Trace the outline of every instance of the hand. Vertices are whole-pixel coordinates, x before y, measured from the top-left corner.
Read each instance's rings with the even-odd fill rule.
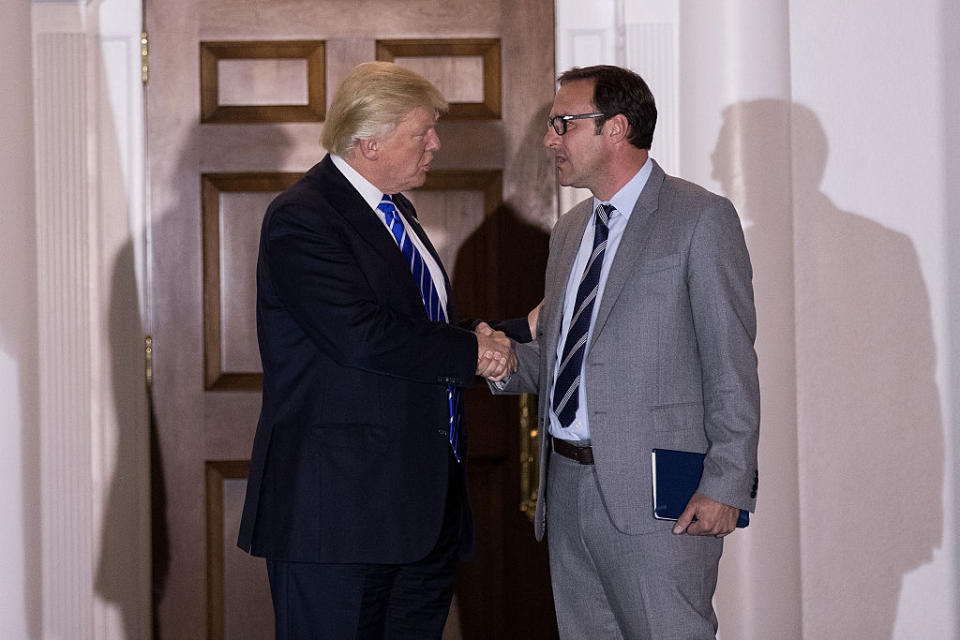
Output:
[[[494,381],[499,381],[517,370],[517,358],[511,341],[503,332],[495,331],[485,322],[480,322],[475,329],[478,342],[478,357],[477,374]]]
[[[528,313],[527,317],[531,338],[536,340],[536,329],[540,312],[543,305],[543,299],[542,301]]]
[[[678,519],[673,530],[674,535],[685,533],[689,535],[724,537],[735,530],[739,512],[737,508],[718,502],[700,493],[695,493]]]

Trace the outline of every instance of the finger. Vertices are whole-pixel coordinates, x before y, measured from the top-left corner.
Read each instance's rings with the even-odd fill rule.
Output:
[[[481,375],[485,376],[486,372],[490,371],[493,360],[488,354],[478,358],[477,369],[477,375]]]
[[[485,378],[492,379],[496,378],[501,372],[501,371],[496,362],[491,360],[489,361],[478,370],[478,374]]]
[[[489,373],[486,377],[491,380],[496,381],[500,381],[506,376],[507,372],[506,368],[500,363],[495,363],[491,368]]]
[[[476,333],[487,336],[493,335],[495,333],[491,326],[485,322],[481,321],[474,329]]]
[[[489,379],[495,382],[499,382],[501,381],[506,377],[507,373],[506,372],[502,372],[495,375],[488,376],[488,380]]]
[[[707,523],[701,522],[699,519],[695,520],[687,530],[687,535],[700,536],[713,536],[715,535],[720,531],[715,527]]]

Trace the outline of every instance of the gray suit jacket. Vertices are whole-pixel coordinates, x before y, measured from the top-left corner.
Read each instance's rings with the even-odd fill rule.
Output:
[[[586,399],[597,475],[603,498],[614,526],[628,534],[641,534],[672,525],[652,518],[651,449],[666,448],[708,453],[699,491],[716,501],[752,511],[756,500],[759,394],[755,345],[756,322],[752,286],[752,271],[739,219],[731,202],[691,183],[667,176],[656,163],[635,207],[612,265],[585,360]],[[503,393],[544,392],[540,404],[540,488],[535,520],[536,539],[542,539],[549,513],[546,497],[546,471],[549,458],[548,399],[554,375],[566,284],[586,225],[591,221],[591,200],[584,201],[560,218],[551,235],[544,301],[534,342],[518,346],[519,369],[504,386]]]

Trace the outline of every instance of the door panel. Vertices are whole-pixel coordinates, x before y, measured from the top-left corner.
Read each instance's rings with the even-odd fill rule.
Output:
[[[260,373],[253,319],[256,230],[268,199],[324,156],[318,142],[327,100],[349,70],[363,61],[393,58],[432,79],[453,104],[438,128],[443,145],[424,188],[410,194],[451,275],[458,311],[465,316],[497,318],[523,314],[540,300],[547,233],[555,218],[555,191],[550,162],[539,146],[553,92],[553,0],[510,1],[346,0],[166,0],[146,6],[151,51],[148,102],[154,345],[155,470],[164,483],[155,499],[166,511],[156,515],[156,611],[160,638],[269,638],[272,616],[263,560],[247,556],[234,547],[248,461],[259,410]],[[469,480],[477,534],[477,559],[461,568],[454,607],[445,638],[547,638],[556,636],[544,545],[535,543],[528,518],[521,512],[519,411],[517,399],[493,399],[480,383],[466,394],[470,439]]]

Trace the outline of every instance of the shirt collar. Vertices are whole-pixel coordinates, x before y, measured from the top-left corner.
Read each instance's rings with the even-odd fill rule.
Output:
[[[648,156],[647,160],[637,173],[607,202],[615,207],[618,212],[623,215],[625,220],[629,220],[636,203],[652,172],[652,159]],[[602,201],[594,197],[593,206],[594,211]]]
[[[384,193],[371,183],[352,167],[345,159],[338,155],[330,154],[332,161],[337,168],[357,191],[368,205],[375,211],[382,199]]]

